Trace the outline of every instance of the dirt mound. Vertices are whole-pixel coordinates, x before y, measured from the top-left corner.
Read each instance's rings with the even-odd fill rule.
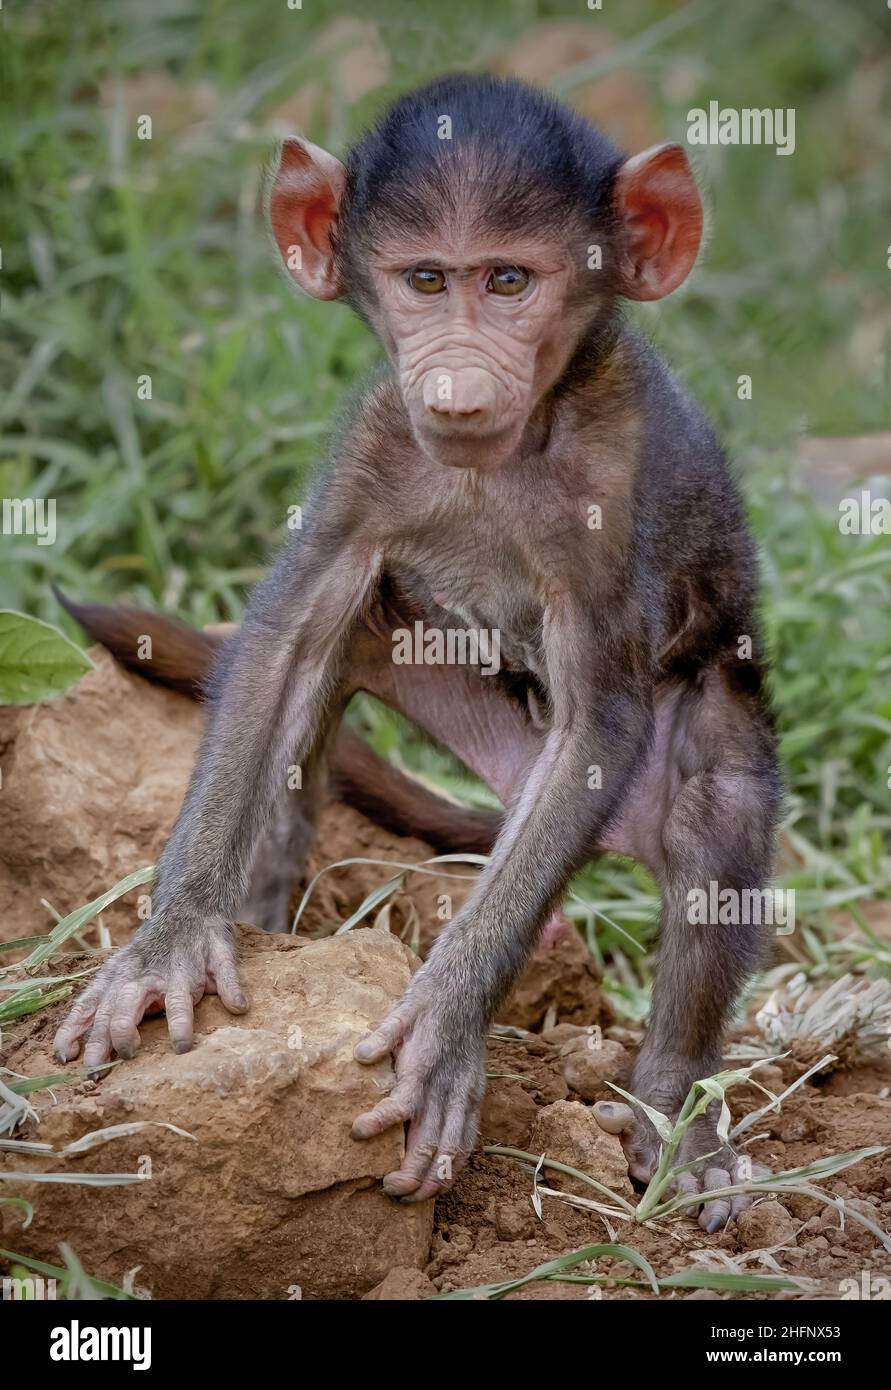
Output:
[[[203,714],[198,705],[124,672],[101,647],[89,651],[95,667],[63,695],[47,703],[25,707],[0,707],[0,747],[2,751],[4,828],[0,849],[0,941],[49,930],[55,923],[43,900],[62,917],[103,892],[125,875],[157,860],[181,803],[202,728]],[[108,910],[103,919],[114,933],[133,924],[135,894]]]

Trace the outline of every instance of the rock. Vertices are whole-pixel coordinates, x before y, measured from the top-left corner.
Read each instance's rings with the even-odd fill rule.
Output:
[[[600,1128],[591,1110],[578,1101],[557,1101],[539,1110],[529,1141],[529,1150],[576,1168],[597,1180],[619,1194],[630,1197],[633,1191],[628,1175],[627,1163],[618,1137],[608,1134]],[[543,1169],[543,1180],[547,1185],[597,1200],[597,1191],[578,1180],[553,1170]]]
[[[0,941],[50,930],[54,920],[40,901],[45,898],[62,916],[86,903],[132,872],[157,861],[178,813],[201,736],[205,714],[198,704],[123,670],[101,646],[89,649],[95,668],[60,697],[35,707],[0,708],[4,822],[0,853]],[[322,810],[318,838],[310,853],[304,881],[327,865],[346,857],[421,862],[434,852],[423,841],[392,835],[347,806],[333,804]],[[323,875],[309,903],[300,928],[309,934],[344,920],[387,875],[378,864],[356,864]],[[394,930],[409,926],[409,917],[440,926],[435,907],[443,882],[417,874],[393,900],[391,919]],[[137,923],[136,900],[148,887],[135,889],[103,912],[102,919],[116,945],[126,941]],[[457,911],[464,885],[449,885]],[[295,899],[300,887],[295,874]]]
[[[847,1198],[845,1204],[847,1211],[855,1210],[875,1222],[879,1214],[875,1205],[867,1200],[856,1198]],[[826,1225],[838,1223],[838,1213],[830,1208],[825,1209]],[[861,1227],[854,1227],[854,1231],[864,1229]]]
[[[93,1130],[142,1119],[157,1123],[76,1156],[3,1156],[6,1168],[66,1172],[144,1172],[147,1179],[134,1185],[106,1187],[3,1183],[8,1195],[23,1195],[35,1204],[35,1221],[24,1231],[14,1207],[0,1208],[7,1232],[3,1245],[57,1263],[59,1240],[68,1241],[91,1274],[120,1284],[128,1270],[140,1265],[139,1282],[157,1298],[224,1299],[288,1299],[298,1287],[305,1298],[356,1298],[382,1281],[392,1267],[417,1268],[426,1263],[432,1230],[432,1203],[401,1205],[385,1196],[378,1180],[401,1162],[404,1144],[400,1128],[363,1143],[350,1138],[351,1121],[378,1100],[393,1081],[389,1062],[365,1068],[353,1060],[352,1049],[361,1035],[382,1019],[408,982],[414,956],[387,932],[367,930],[308,943],[250,932],[255,948],[244,954],[243,977],[252,1004],[247,1016],[235,1019],[211,996],[196,1008],[196,1048],[183,1056],[172,1053],[160,1018],[143,1026],[143,1046],[136,1059],[108,1072],[86,1095],[59,1088],[55,1105],[48,1091],[34,1095],[41,1121],[37,1137],[59,1148]],[[156,1125],[175,1124],[194,1136],[197,1143]]]
[[[34,707],[0,708],[4,822],[0,850],[0,942],[49,930],[55,922],[41,898],[63,916],[101,894],[126,875],[157,861],[178,813],[201,735],[205,713],[198,704],[123,670],[102,647],[92,647],[93,670],[58,698]],[[581,1024],[596,1023],[603,1010],[595,965],[577,931],[571,928],[555,946],[537,953],[502,1012],[501,1019],[527,1028],[539,1025],[548,1011]],[[302,883],[295,874],[295,903],[305,883],[321,869],[344,858],[420,863],[434,853],[424,841],[392,835],[351,808],[337,803],[324,807]],[[417,874],[392,899],[388,925],[423,954],[444,925],[436,910],[441,893],[448,892],[456,913],[473,884]],[[388,878],[387,869],[373,863],[355,863],[323,874],[299,924],[303,933],[318,933],[346,919],[366,896]],[[137,898],[150,888],[136,888],[102,912],[102,922],[117,945],[128,940],[137,922]]]
[[[806,1221],[813,1216],[821,1214],[825,1209],[825,1204],[819,1199],[796,1193],[790,1193],[784,1196],[784,1204],[798,1221]]]
[[[475,1247],[474,1232],[461,1224],[449,1224],[446,1235],[442,1230],[438,1232],[434,1239],[431,1251],[431,1260],[425,1272],[434,1281],[449,1267],[461,1264],[472,1255]]]
[[[390,1270],[383,1281],[363,1296],[363,1301],[418,1301],[435,1295],[437,1291],[430,1279],[421,1271],[414,1268],[399,1267]]]
[[[569,1023],[560,1023],[552,1027],[542,1030],[541,1037],[543,1041],[553,1046],[560,1047],[577,1038],[591,1038],[593,1030],[592,1025],[584,1025]]]
[[[496,1079],[489,1082],[483,1105],[480,1124],[480,1133],[484,1141],[524,1149],[538,1109],[533,1098],[518,1081],[506,1079]]]
[[[856,1250],[862,1254],[873,1251],[876,1247],[876,1239],[869,1229],[856,1220],[851,1213],[856,1211],[881,1228],[888,1229],[888,1213],[883,1213],[879,1208],[868,1201],[856,1198],[846,1197],[845,1202],[846,1215],[844,1229],[841,1229],[841,1214],[832,1207],[825,1207],[820,1217],[821,1233],[833,1244],[843,1245],[848,1251]]]
[[[891,475],[891,430],[858,436],[825,438],[806,436],[800,440],[795,461],[796,470],[812,493],[822,501],[834,506],[844,495],[860,496],[854,484],[866,485],[871,479],[877,481]],[[888,496],[887,487],[878,485],[871,488],[872,497]]]
[[[608,1082],[621,1084],[626,1078],[629,1060],[624,1048],[617,1042],[602,1038],[599,1033],[593,1032],[569,1041],[561,1047],[560,1054],[563,1074],[568,1086],[585,1100],[590,1101],[613,1099],[615,1095]]]
[[[796,1222],[788,1210],[776,1200],[763,1200],[749,1207],[740,1214],[737,1225],[740,1240],[744,1249],[751,1250],[768,1248],[778,1245],[794,1246],[796,1242]]]
[[[618,1042],[627,1049],[632,1049],[640,1045],[644,1035],[643,1029],[619,1025],[613,1025],[604,1030],[604,1036],[611,1040]]]
[[[765,1125],[770,1134],[787,1144],[799,1143],[813,1137],[817,1121],[811,1103],[803,1101],[796,1106],[785,1108],[778,1114],[765,1116]]]
[[[500,1203],[494,1208],[493,1221],[498,1239],[507,1242],[529,1239],[535,1234],[536,1222],[532,1208],[527,1199],[522,1204],[507,1202]]]

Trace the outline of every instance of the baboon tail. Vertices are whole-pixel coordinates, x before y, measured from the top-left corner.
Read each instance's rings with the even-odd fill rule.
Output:
[[[61,605],[92,638],[107,648],[120,664],[144,678],[176,690],[193,699],[202,699],[207,679],[218,654],[227,639],[226,634],[201,631],[179,620],[137,608],[91,603],[81,604],[73,601],[53,585],[53,593]]]

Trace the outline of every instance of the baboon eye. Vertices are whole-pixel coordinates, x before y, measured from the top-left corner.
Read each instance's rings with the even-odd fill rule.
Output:
[[[446,278],[444,272],[438,269],[418,267],[409,273],[408,281],[412,289],[420,293],[428,295],[438,294],[446,290]]]
[[[494,268],[486,284],[486,290],[491,293],[506,296],[514,296],[520,294],[528,285],[530,281],[530,273],[521,267],[513,266]]]

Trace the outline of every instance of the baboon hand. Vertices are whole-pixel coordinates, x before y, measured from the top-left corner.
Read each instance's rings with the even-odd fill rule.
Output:
[[[447,1189],[471,1152],[476,1138],[485,1080],[483,1031],[465,1028],[447,984],[436,978],[427,965],[416,975],[406,995],[381,1025],[357,1046],[354,1054],[362,1063],[376,1062],[391,1053],[395,1055],[396,1084],[391,1094],[353,1122],[353,1138],[369,1138],[398,1124],[409,1123],[405,1154],[401,1167],[385,1176],[383,1183],[386,1193],[410,1202],[425,1200]]]
[[[206,993],[217,993],[229,1012],[244,1013],[249,1005],[239,981],[234,945],[228,924],[200,925],[183,932],[172,932],[170,921],[160,918],[143,928],[129,945],[113,954],[93,981],[77,999],[55,1036],[54,1053],[62,1063],[76,1059],[85,1034],[84,1063],[88,1068],[101,1065],[116,1052],[120,1058],[133,1058],[140,1044],[138,1026],[145,1015],[166,1010],[170,1037],[176,1052],[189,1051],[193,1041],[193,1005]]]

